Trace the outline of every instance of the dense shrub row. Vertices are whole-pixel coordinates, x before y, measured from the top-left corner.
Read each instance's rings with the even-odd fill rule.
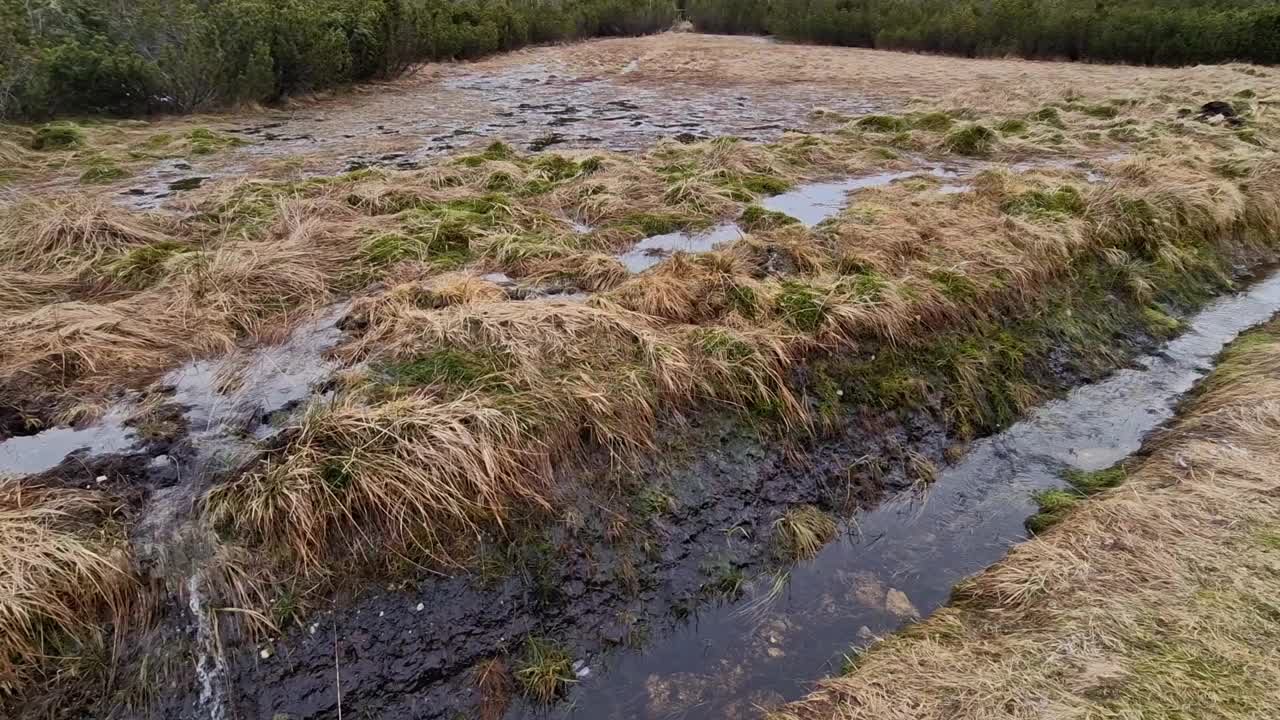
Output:
[[[1280,3],[1273,0],[687,0],[686,13],[699,28],[712,32],[767,33],[798,41],[979,56],[1013,55],[1033,58],[1176,65],[1237,60],[1266,64],[1280,63]]]
[[[527,44],[602,35],[640,34],[670,27],[677,15],[672,0],[0,0],[0,116],[40,117],[67,113],[188,111],[245,101],[268,101],[290,93],[327,87],[341,82],[393,76],[418,60],[474,57]]]
[[[1179,64],[1241,60],[1267,64],[1280,63],[1280,2],[1265,0],[207,0],[0,0],[0,116],[36,118],[59,114],[182,112],[247,101],[264,101],[355,80],[392,77],[419,60],[475,57],[528,44],[595,36],[640,34],[670,27],[681,8],[701,31],[740,33],[770,33],[800,41],[981,56],[1001,55],[1152,64]]]

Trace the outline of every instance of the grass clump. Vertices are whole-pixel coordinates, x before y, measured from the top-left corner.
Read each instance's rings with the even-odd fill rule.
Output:
[[[1058,107],[1047,106],[1033,113],[1029,116],[1032,121],[1046,124],[1059,129],[1063,129],[1066,127]]]
[[[790,509],[774,523],[774,539],[775,549],[781,557],[792,560],[810,559],[816,556],[823,546],[835,538],[838,528],[834,517],[812,505],[802,505]]]
[[[794,281],[787,281],[782,284],[782,291],[775,300],[776,308],[784,320],[795,329],[808,333],[816,333],[822,326],[828,314],[828,298],[826,294],[809,285]]]
[[[1026,527],[1032,534],[1040,534],[1062,521],[1065,517],[1076,505],[1080,498],[1079,494],[1067,490],[1053,489],[1038,492],[1033,495],[1033,500],[1037,506],[1037,512],[1026,521]]]
[[[0,690],[20,688],[46,659],[77,654],[79,649],[101,642],[101,629],[95,624],[106,615],[119,618],[125,610],[132,581],[130,567],[122,552],[123,538],[116,532],[113,517],[119,506],[118,500],[101,493],[76,489],[56,489],[25,485],[16,480],[0,479]]]
[[[758,205],[749,205],[743,212],[738,221],[739,225],[748,232],[766,231],[786,226],[799,224],[799,220],[783,213],[766,209]]]
[[[539,157],[533,164],[532,169],[539,175],[539,179],[553,184],[563,182],[595,171],[602,167],[602,161],[598,158],[589,158],[581,162],[575,161],[557,154],[549,154]]]
[[[436,243],[434,238],[396,232],[375,235],[361,245],[361,257],[368,264],[377,267],[413,260],[431,261],[445,268],[457,267],[464,263],[467,257],[465,245],[452,244],[447,241]]]
[[[624,216],[616,225],[646,237],[668,234],[689,228],[696,222],[690,216],[673,213],[639,212]]]
[[[742,202],[750,202],[761,196],[769,196],[781,194],[791,189],[792,183],[778,176],[762,174],[733,175],[722,181],[722,185],[730,190],[730,195],[732,199]]]
[[[572,658],[567,651],[542,638],[531,637],[526,640],[523,653],[516,664],[515,676],[527,696],[540,703],[552,703],[565,693],[569,685],[577,681],[573,668]]]
[[[1003,121],[997,125],[997,130],[1004,135],[1020,135],[1027,132],[1029,127],[1026,121],[1018,118],[1011,118]]]
[[[404,206],[410,208],[397,213],[403,229],[375,235],[364,243],[361,249],[362,258],[371,266],[380,267],[408,260],[428,261],[444,269],[459,267],[470,257],[471,243],[483,237],[509,216],[509,201],[505,196],[491,195],[457,200],[435,205],[425,205],[411,193],[391,194],[389,209]]]
[[[1065,474],[1065,478],[1070,486],[1079,493],[1083,495],[1090,495],[1120,486],[1127,479],[1128,473],[1124,466],[1116,466],[1111,468],[1095,471],[1084,471],[1070,468]]]
[[[393,383],[411,386],[447,385],[460,389],[468,389],[494,384],[505,368],[505,364],[498,355],[454,349],[441,349],[404,363],[382,365],[380,372]]]
[[[1143,324],[1154,336],[1168,339],[1176,336],[1184,329],[1184,323],[1177,318],[1168,314],[1158,307],[1148,306],[1142,310],[1142,318]]]
[[[704,567],[704,573],[708,576],[708,580],[703,586],[705,592],[732,600],[740,596],[747,579],[745,572],[736,564],[730,560],[721,559]]]
[[[39,151],[54,151],[72,149],[82,147],[87,143],[86,133],[78,125],[68,122],[56,122],[43,125],[36,129],[31,144],[32,149]]]
[[[1082,214],[1086,208],[1086,202],[1078,189],[1068,184],[1052,190],[1032,190],[1021,193],[1005,201],[1002,205],[1002,209],[1006,214],[1029,215],[1069,216]]]
[[[959,303],[969,303],[975,301],[981,293],[981,289],[975,281],[970,276],[955,268],[939,268],[929,272],[929,278],[946,299]]]
[[[989,154],[994,148],[999,139],[998,134],[980,123],[969,123],[948,133],[944,140],[943,146],[949,152],[966,155],[977,156]]]
[[[245,141],[230,135],[216,132],[206,128],[197,128],[188,132],[185,137],[188,143],[189,154],[198,156],[213,154],[225,148],[241,146],[247,144]]]
[[[948,130],[954,123],[953,118],[948,114],[944,112],[935,111],[916,116],[912,119],[911,124],[914,128],[934,132],[940,132]]]
[[[103,159],[90,164],[89,168],[85,170],[80,177],[80,181],[85,184],[102,184],[129,177],[131,173],[114,163]]]
[[[1038,512],[1025,523],[1029,531],[1038,534],[1061,522],[1078,503],[1089,496],[1120,486],[1127,478],[1127,472],[1122,465],[1097,471],[1068,470],[1063,474],[1069,488],[1040,491],[1032,496],[1038,507]]]
[[[133,248],[117,259],[108,264],[106,268],[107,274],[118,282],[135,289],[148,287],[160,279],[163,275],[166,264],[175,256],[190,251],[189,247],[179,242],[166,240]]]
[[[1142,132],[1135,127],[1131,126],[1113,127],[1107,131],[1107,137],[1118,142],[1132,143],[1140,141],[1144,138]]]
[[[1100,119],[1112,119],[1118,116],[1121,112],[1121,108],[1110,104],[1070,104],[1067,109]]]
[[[494,141],[488,145],[481,155],[485,160],[512,160],[516,158],[516,152],[511,146],[501,141]]]
[[[858,128],[875,132],[895,133],[909,130],[912,125],[908,120],[896,116],[886,115],[871,115],[860,118],[855,124]]]

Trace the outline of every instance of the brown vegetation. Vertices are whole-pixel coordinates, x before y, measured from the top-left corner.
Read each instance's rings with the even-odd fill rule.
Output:
[[[201,516],[264,562],[302,575],[320,574],[352,554],[385,565],[407,556],[460,564],[476,534],[504,526],[521,510],[554,511],[558,487],[586,453],[600,452],[622,462],[650,448],[659,424],[691,409],[719,407],[802,437],[834,403],[899,407],[930,393],[946,397],[946,420],[964,438],[994,428],[1043,396],[1023,368],[1023,356],[1054,341],[1104,352],[1111,335],[1096,332],[1079,310],[1164,314],[1228,284],[1230,269],[1272,254],[1280,224],[1280,164],[1270,155],[1277,119],[1269,102],[1251,103],[1244,131],[1179,116],[1179,109],[1213,98],[1229,68],[1182,75],[1111,68],[1098,73],[1152,73],[1168,93],[1115,104],[1115,115],[1089,111],[1111,100],[1037,84],[1000,115],[954,101],[919,105],[921,111],[761,145],[728,138],[686,145],[664,142],[644,154],[522,155],[499,143],[410,172],[361,171],[331,177],[225,182],[200,191],[181,217],[129,212],[89,199],[39,198],[4,209],[0,222],[0,292],[0,377],[0,403],[21,408],[54,406],[63,413],[142,385],[185,359],[279,338],[279,328],[329,302],[355,297],[340,357],[362,368],[344,375],[335,397],[300,414],[286,444],[206,495]],[[818,228],[769,222],[713,252],[674,255],[638,276],[627,274],[614,256],[644,237],[731,219],[763,196],[805,180],[917,169],[925,158],[979,171],[969,192],[946,194],[924,176],[859,193],[853,207]],[[840,398],[795,384],[796,370],[823,355],[854,365],[854,392]],[[536,291],[555,285],[593,292],[586,301],[537,297]],[[1263,97],[1275,97],[1275,82],[1247,75]],[[515,279],[515,293],[484,277],[496,271]],[[1104,175],[1092,183],[1084,167],[1046,161],[1081,161]],[[565,218],[590,223],[592,232],[578,232]]]
[[[25,486],[18,481],[0,480],[0,693],[21,688],[39,662],[50,657],[73,655],[101,633],[100,621],[113,618],[118,620],[129,606],[134,583],[125,551],[122,528],[116,521],[117,503],[110,496],[90,491]]]

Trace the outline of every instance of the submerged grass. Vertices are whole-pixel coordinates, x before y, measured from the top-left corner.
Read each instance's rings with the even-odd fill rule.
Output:
[[[825,681],[813,695],[770,716],[779,720],[1040,717],[1210,717],[1238,720],[1267,717],[1280,697],[1273,639],[1280,638],[1280,619],[1272,600],[1280,588],[1274,568],[1280,560],[1274,533],[1280,525],[1275,479],[1280,476],[1280,325],[1273,323],[1233,344],[1174,426],[1149,443],[1150,455],[1127,468],[1069,475],[1070,491],[1053,491],[1040,497],[1046,509],[1071,512],[1064,522],[1014,549],[1005,560],[957,589],[953,603],[919,625],[864,652],[845,676]]]

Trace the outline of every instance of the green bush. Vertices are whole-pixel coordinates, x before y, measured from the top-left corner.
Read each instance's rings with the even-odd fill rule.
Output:
[[[1175,65],[1241,60],[1262,64],[1280,63],[1280,5],[1269,0],[687,0],[686,14],[701,31],[726,33],[771,33],[790,40],[852,46],[946,53],[972,57],[1016,55],[1031,58]]]
[[[676,20],[675,4],[658,0],[223,0],[132,0],[124,12],[105,0],[0,0],[0,89],[0,115],[33,118],[72,113],[134,114],[151,111],[191,111],[238,102],[265,101],[347,82],[395,76],[419,61],[476,57],[529,44],[604,35],[630,35],[664,30]]]

